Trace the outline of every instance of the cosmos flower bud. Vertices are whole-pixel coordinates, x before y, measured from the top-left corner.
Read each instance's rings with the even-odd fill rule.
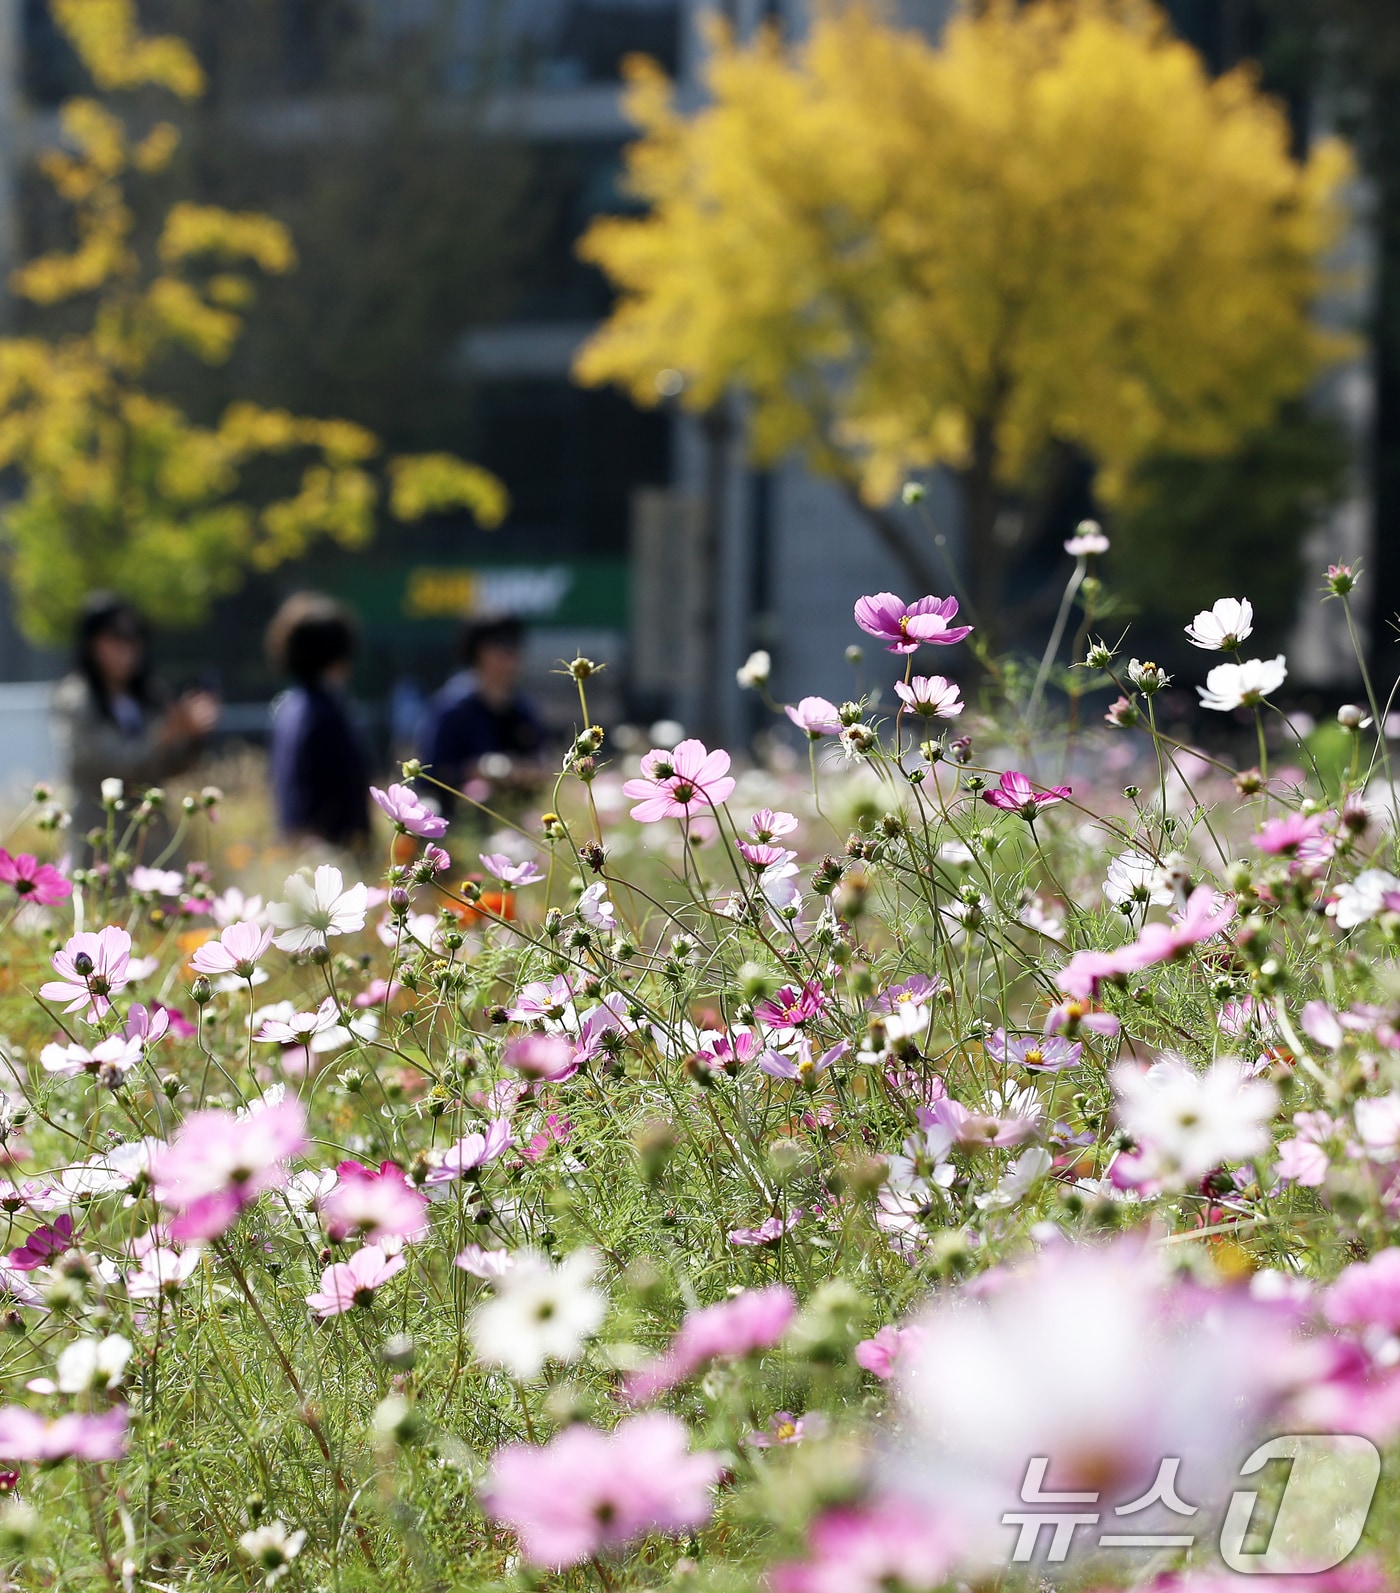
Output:
[[[212,999],[213,991],[211,983],[207,977],[200,975],[192,983],[190,987],[190,995],[193,1002],[199,1006],[204,1006]]]
[[[599,671],[601,666],[582,656],[578,656],[573,660],[568,662],[565,667],[568,674],[576,681],[582,681],[586,680]]]
[[[927,495],[927,490],[924,485],[916,481],[911,480],[904,483],[901,492],[902,502],[909,507],[924,501]]]
[[[1367,727],[1371,722],[1370,718],[1362,707],[1354,704],[1344,704],[1337,710],[1337,722],[1343,728],[1350,731],[1357,731]]]

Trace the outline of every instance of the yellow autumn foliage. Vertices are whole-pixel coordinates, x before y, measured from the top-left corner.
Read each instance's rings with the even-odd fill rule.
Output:
[[[247,566],[265,569],[304,553],[319,536],[357,547],[372,537],[382,504],[399,520],[460,507],[495,525],[506,511],[505,490],[481,468],[438,454],[387,460],[388,493],[376,467],[380,441],[362,426],[234,401],[214,425],[201,425],[147,384],[156,361],[176,348],[214,365],[229,358],[255,292],[252,271],[280,275],[296,266],[295,246],[285,227],[271,216],[179,201],[166,214],[152,247],[142,248],[124,184],[167,167],[179,135],[164,121],[136,137],[122,117],[94,99],[78,98],[62,107],[63,148],[44,153],[40,169],[71,210],[73,245],[37,256],[11,274],[11,291],[39,306],[91,300],[87,329],[49,341],[38,337],[0,339],[0,469],[15,467],[24,491],[0,516],[0,538],[22,628],[37,641],[61,642],[86,591],[98,586],[127,593],[155,620],[183,624],[203,618],[212,599],[238,585]],[[101,89],[161,86],[188,98],[200,91],[203,76],[183,40],[142,36],[132,0],[52,0],[53,14]],[[247,466],[281,458],[256,502],[241,498]]]
[[[1284,115],[1243,68],[1215,80],[1142,0],[997,0],[954,17],[938,45],[858,4],[820,13],[803,43],[787,47],[768,33],[741,47],[717,29],[706,74],[709,102],[687,114],[654,64],[631,62],[628,107],[644,136],[628,151],[628,182],[647,212],[595,221],[579,251],[602,268],[620,292],[615,310],[577,357],[580,382],[622,384],[640,404],[655,404],[679,371],[683,404],[700,411],[734,388],[746,394],[757,455],[770,460],[794,449],[875,504],[888,500],[908,471],[943,462],[998,490],[1025,486],[1054,442],[1078,446],[1098,465],[1100,492],[1111,500],[1152,453],[1222,454],[1264,423],[1345,346],[1311,317],[1343,215],[1340,194],[1352,168],[1344,145],[1329,138],[1295,161]]]

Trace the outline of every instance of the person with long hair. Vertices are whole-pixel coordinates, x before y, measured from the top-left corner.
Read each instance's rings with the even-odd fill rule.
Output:
[[[74,829],[86,848],[88,834],[107,825],[101,786],[106,779],[120,779],[131,798],[189,768],[197,761],[205,740],[218,721],[218,700],[209,692],[194,691],[173,699],[150,673],[148,629],[141,615],[130,602],[111,593],[94,593],[86,600],[76,629],[74,670],[57,686],[52,706],[55,750],[72,796]]]
[[[370,831],[368,804],[369,759],[364,742],[352,716],[347,691],[357,644],[355,619],[345,607],[325,594],[304,591],[286,599],[268,627],[267,648],[272,663],[291,678],[292,685],[274,704],[271,747],[271,776],[275,806],[281,831],[292,841],[355,850],[367,843]]]

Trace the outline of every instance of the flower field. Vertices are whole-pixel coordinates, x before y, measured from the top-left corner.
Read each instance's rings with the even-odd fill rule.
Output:
[[[1369,1593],[1400,1584],[1394,1459],[1400,1430],[1400,876],[1383,707],[1373,694],[1306,739],[1278,704],[1288,663],[1248,656],[1253,612],[1228,598],[1193,621],[1201,701],[1253,765],[1185,745],[1157,724],[1166,672],[1080,632],[1074,670],[924,671],[977,645],[954,600],[870,594],[855,607],[862,685],[849,702],[773,703],[805,736],[810,762],[754,769],[694,739],[625,756],[589,721],[589,663],[573,661],[580,716],[547,811],[516,824],[486,811],[439,817],[431,769],[379,789],[385,867],[306,866],[262,894],[218,860],[218,792],[183,799],[182,853],[145,857],[148,818],[181,798],[111,790],[96,866],[72,868],[61,809],[47,792],[16,823],[3,854],[3,1269],[0,1560],[6,1587],[79,1589],[652,1588],[867,1593],[1055,1585],[1216,1593],[1262,1571],[1282,1593]],[[1105,543],[1091,526],[1070,543],[1079,591]],[[1332,570],[1326,600],[1346,607],[1356,573]],[[742,679],[766,695],[767,662],[756,656]]]

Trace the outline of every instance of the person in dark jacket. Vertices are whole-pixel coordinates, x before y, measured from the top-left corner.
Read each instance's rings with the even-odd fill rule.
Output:
[[[104,780],[120,780],[133,807],[148,788],[186,771],[196,762],[219,714],[218,702],[209,692],[191,692],[173,700],[149,672],[147,626],[133,604],[111,593],[94,593],[87,598],[77,626],[75,670],[57,686],[53,701],[53,732],[57,757],[72,794],[74,828],[84,865],[92,859],[88,834],[106,828],[107,812],[101,796]],[[140,838],[138,852],[147,862],[160,854],[169,840],[168,827],[159,815]]]
[[[285,836],[297,842],[317,841],[336,848],[357,849],[369,840],[368,792],[369,766],[366,749],[351,716],[347,692],[357,640],[355,621],[342,605],[322,593],[300,593],[286,599],[269,626],[266,643],[271,661],[295,682],[274,704],[271,746],[271,777],[278,822]]]
[[[435,779],[459,792],[473,784],[471,794],[484,796],[500,788],[527,789],[542,777],[541,758],[546,731],[531,701],[519,691],[524,629],[517,617],[499,617],[468,623],[460,634],[457,651],[460,667],[431,700],[422,737],[421,759]]]

